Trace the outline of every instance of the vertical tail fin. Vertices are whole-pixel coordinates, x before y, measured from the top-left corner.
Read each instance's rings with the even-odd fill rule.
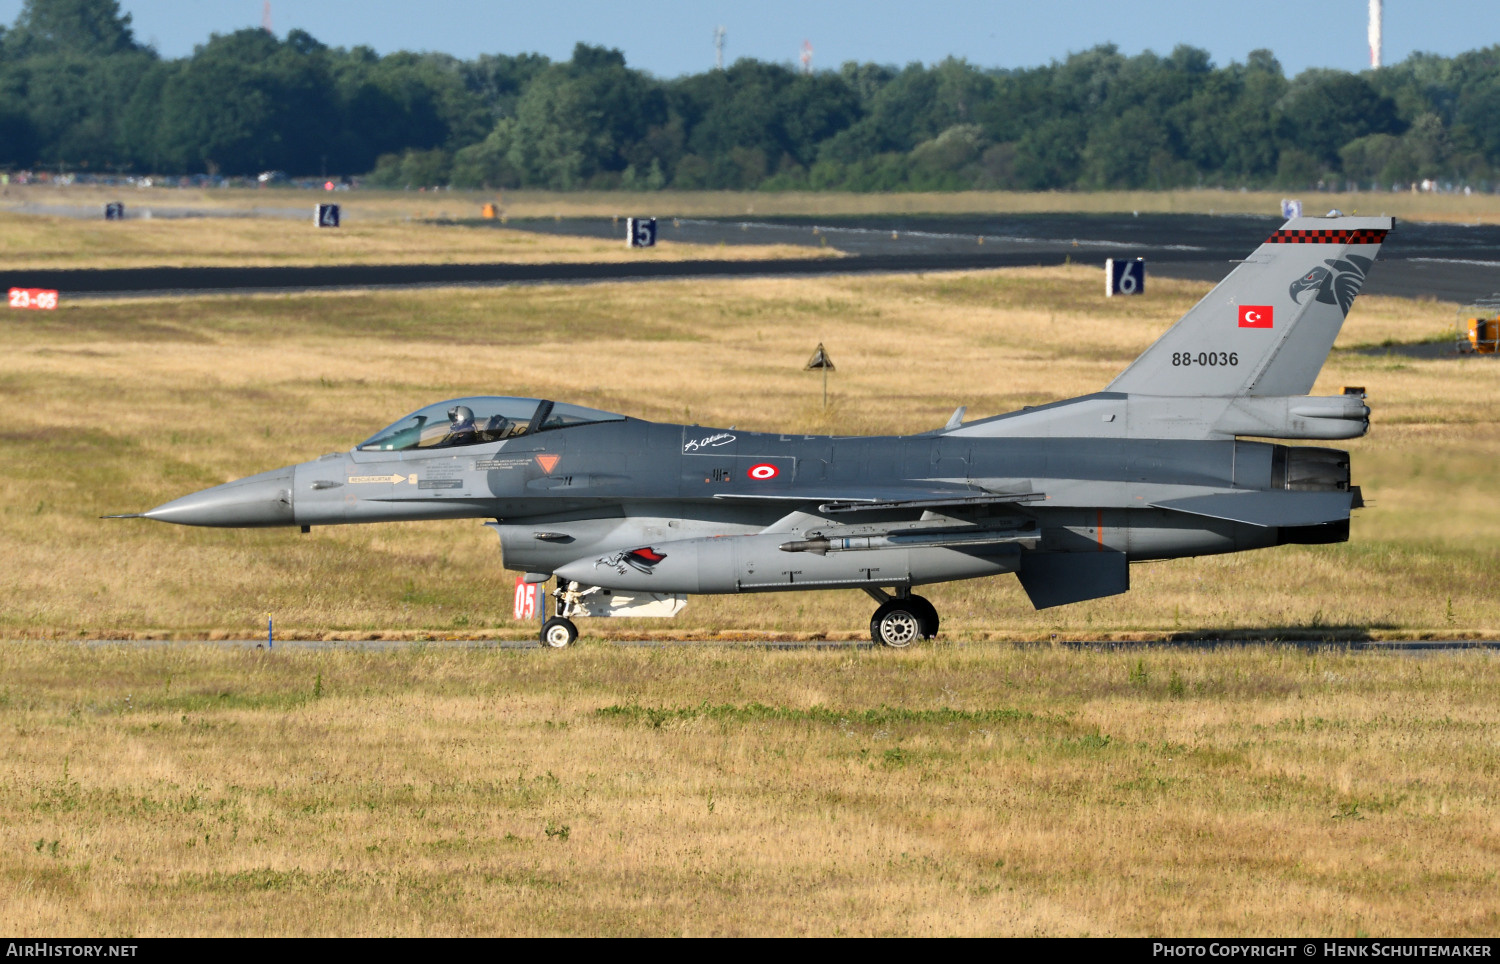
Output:
[[[1335,217],[1290,219],[1110,384],[1107,391],[1149,395],[1182,396],[1295,396],[1309,393],[1387,233],[1394,227],[1394,218]]]

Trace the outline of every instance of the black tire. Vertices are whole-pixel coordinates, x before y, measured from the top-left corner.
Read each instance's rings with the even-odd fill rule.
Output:
[[[940,618],[936,609],[930,601],[921,596],[913,595],[904,600],[911,606],[918,607],[921,611],[918,615],[922,625],[922,636],[927,639],[936,639],[940,626]]]
[[[923,637],[924,619],[926,615],[921,606],[915,606],[905,599],[891,599],[878,607],[871,619],[871,636],[874,643],[894,648],[905,648]]]
[[[539,635],[539,639],[543,647],[561,649],[571,645],[578,637],[578,631],[576,625],[569,619],[562,617],[551,617],[543,625]]]

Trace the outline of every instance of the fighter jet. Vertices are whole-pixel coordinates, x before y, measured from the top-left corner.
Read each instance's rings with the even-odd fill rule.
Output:
[[[437,401],[402,418],[345,452],[334,453],[185,496],[137,515],[175,524],[224,527],[315,526],[431,519],[486,519],[499,538],[503,565],[535,584],[554,580],[555,613],[540,629],[543,644],[562,648],[577,639],[580,616],[676,615],[690,594],[862,589],[876,601],[869,632],[876,643],[901,648],[939,633],[938,611],[913,589],[923,585],[1015,573],[1034,607],[1052,607],[1124,593],[1131,563],[1277,546],[1348,541],[1350,512],[1363,504],[1345,451],[1253,439],[1336,440],[1365,435],[1370,412],[1362,392],[1313,397],[1308,394],[1394,219],[1341,217],[1290,219],[1101,392],[965,423],[962,408],[940,429],[908,436],[815,436],[657,423],[553,400],[499,395]]]

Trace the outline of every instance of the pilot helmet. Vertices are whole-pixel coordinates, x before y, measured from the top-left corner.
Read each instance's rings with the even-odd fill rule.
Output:
[[[453,425],[457,426],[468,425],[472,424],[474,420],[474,413],[469,407],[462,405],[456,405],[448,410],[448,416]]]

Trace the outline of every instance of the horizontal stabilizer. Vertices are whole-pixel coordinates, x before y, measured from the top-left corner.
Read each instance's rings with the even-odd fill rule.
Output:
[[[1264,527],[1286,527],[1315,525],[1348,519],[1353,502],[1353,493],[1346,491],[1321,491],[1271,490],[1198,496],[1153,503],[1153,507]]]
[[[1124,553],[1108,551],[1073,553],[1027,552],[1022,554],[1020,567],[1017,571],[1018,578],[1034,607],[1038,610],[1122,593],[1129,589],[1128,563]]]

